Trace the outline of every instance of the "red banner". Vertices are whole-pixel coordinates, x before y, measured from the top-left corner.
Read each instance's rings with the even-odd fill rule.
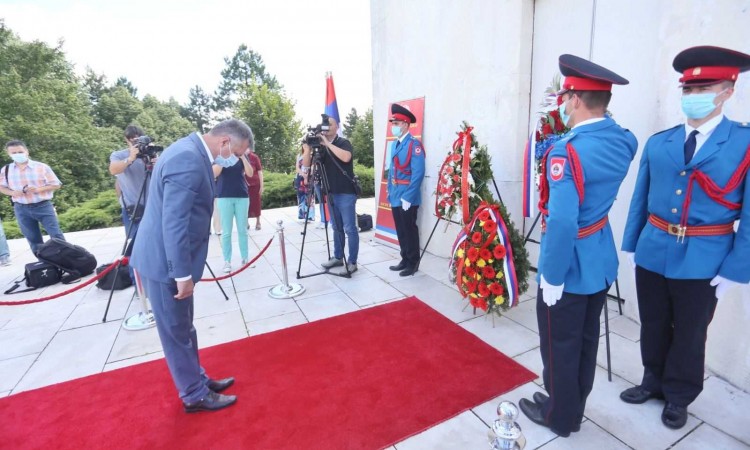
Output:
[[[386,243],[399,246],[399,244],[396,233],[395,225],[387,195],[387,180],[388,172],[384,170],[381,173],[376,219],[375,232],[375,237]],[[416,138],[423,142],[424,97],[420,98],[395,102],[409,109],[415,116],[417,120],[416,123],[410,125],[409,132]],[[386,156],[389,154],[388,149],[396,138],[391,134],[390,123],[386,121],[386,140],[383,155],[383,168],[385,169]],[[391,104],[388,104],[388,119],[390,118]]]

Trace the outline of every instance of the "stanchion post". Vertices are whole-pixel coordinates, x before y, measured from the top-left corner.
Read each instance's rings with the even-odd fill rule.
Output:
[[[292,298],[305,292],[305,288],[300,283],[289,283],[288,276],[285,247],[284,229],[282,220],[277,220],[277,232],[279,240],[282,268],[282,283],[273,287],[269,291],[269,297],[280,299]]]

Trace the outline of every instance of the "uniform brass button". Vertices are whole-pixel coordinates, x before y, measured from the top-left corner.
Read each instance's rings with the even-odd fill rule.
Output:
[[[684,176],[686,175],[686,171],[681,171],[680,174],[680,176]]]
[[[674,208],[670,211],[673,213],[677,213],[678,212],[677,209],[678,208]]]
[[[681,195],[682,194],[682,190],[681,189],[677,189],[676,192],[677,195]]]

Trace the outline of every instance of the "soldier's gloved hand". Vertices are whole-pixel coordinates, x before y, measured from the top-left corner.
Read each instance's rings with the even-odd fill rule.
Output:
[[[545,279],[542,273],[540,286],[542,290],[543,299],[544,303],[550,307],[554,306],[561,297],[563,293],[564,283],[562,285],[556,286],[549,284]]]
[[[407,201],[402,198],[401,200],[402,204],[402,207],[404,211],[408,210],[410,208],[411,204],[411,203]]]
[[[632,269],[635,270],[636,266],[634,252],[624,252],[630,264]]]
[[[728,291],[733,287],[742,284],[737,282],[727,279],[719,275],[717,275],[710,281],[710,285],[716,287],[715,292],[715,296],[719,301],[723,299]]]

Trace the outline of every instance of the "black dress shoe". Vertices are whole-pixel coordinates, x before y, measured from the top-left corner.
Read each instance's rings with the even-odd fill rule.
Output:
[[[662,413],[661,418],[665,426],[674,429],[680,429],[686,424],[687,418],[687,407],[679,406],[667,401]]]
[[[533,422],[537,424],[548,428],[552,431],[558,435],[562,437],[568,437],[571,433],[562,433],[552,428],[546,423],[542,414],[542,407],[537,403],[531,401],[523,397],[519,402],[519,406],[522,412]]]
[[[186,413],[191,413],[203,411],[214,411],[222,409],[232,405],[237,401],[237,397],[233,395],[223,395],[209,390],[209,393],[203,398],[197,402],[193,403],[183,403],[184,408]]]
[[[641,404],[645,402],[650,399],[664,399],[663,394],[651,392],[639,385],[625,390],[621,392],[620,396],[621,400],[627,403],[634,404]]]
[[[234,384],[234,377],[229,377],[224,379],[218,380],[209,379],[206,383],[207,387],[214,392],[219,393],[225,390]]]
[[[394,271],[399,271],[404,270],[407,266],[406,262],[404,261],[402,261],[398,264],[393,266],[389,266],[389,270]]]
[[[533,395],[533,401],[541,407],[549,400],[549,397],[541,392],[535,392]],[[576,432],[580,431],[582,420],[583,419],[579,419],[573,427],[571,431]]]
[[[399,272],[399,275],[403,277],[408,276],[410,276],[417,272],[417,268],[415,267],[408,267],[403,270]]]

